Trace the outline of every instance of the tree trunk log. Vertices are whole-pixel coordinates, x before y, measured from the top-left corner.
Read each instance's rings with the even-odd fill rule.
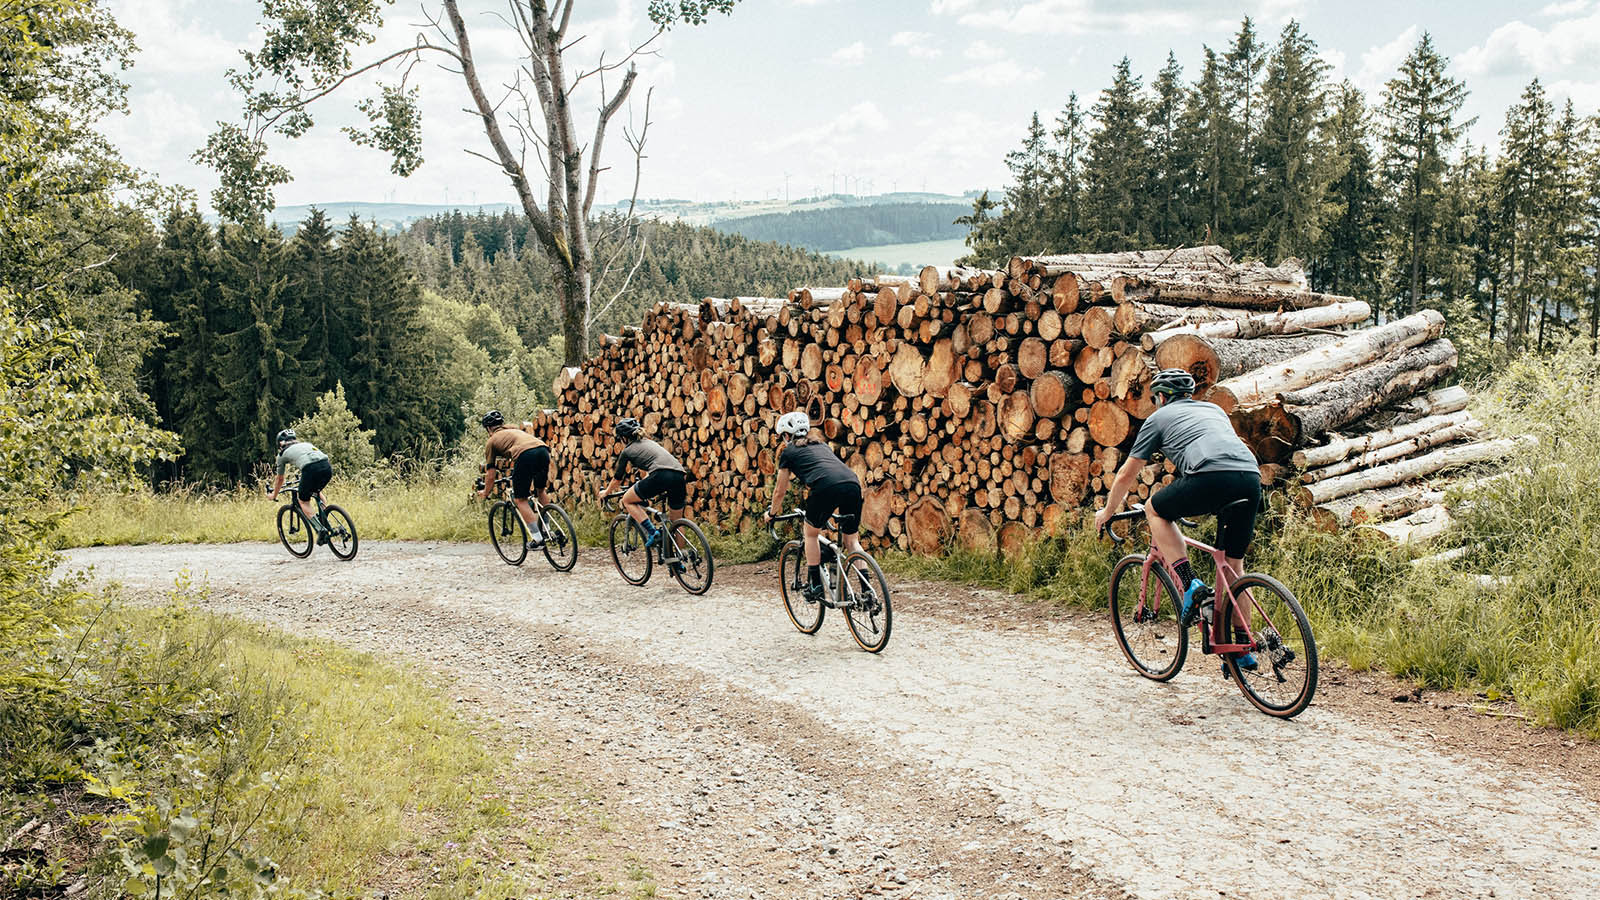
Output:
[[[1410,424],[1345,438],[1335,437],[1323,446],[1297,451],[1292,456],[1292,464],[1298,469],[1311,469],[1332,465],[1349,457],[1367,453],[1439,430],[1476,422],[1470,413],[1463,411],[1428,417]]]
[[[1293,334],[1309,329],[1326,329],[1364,321],[1371,317],[1371,307],[1363,300],[1306,309],[1288,311],[1201,323],[1193,323],[1171,328],[1160,328],[1144,335],[1141,341],[1147,352],[1169,339],[1184,334],[1205,338],[1246,339],[1272,334]]]
[[[1375,488],[1384,487],[1423,477],[1449,468],[1501,458],[1536,441],[1530,434],[1519,437],[1483,441],[1449,447],[1418,457],[1388,464],[1304,486],[1296,492],[1296,499],[1303,506],[1319,505],[1335,499]]]
[[[1393,322],[1350,334],[1327,345],[1280,362],[1245,373],[1217,384],[1217,389],[1229,391],[1236,407],[1256,406],[1274,399],[1278,394],[1307,387],[1384,356],[1433,340],[1443,333],[1444,319],[1436,310],[1426,310]]]
[[[1357,369],[1340,379],[1303,390],[1282,394],[1280,399],[1297,429],[1299,443],[1342,426],[1381,406],[1424,390],[1455,371],[1458,355],[1449,339],[1441,338],[1421,346],[1415,347],[1395,359],[1373,363]]]

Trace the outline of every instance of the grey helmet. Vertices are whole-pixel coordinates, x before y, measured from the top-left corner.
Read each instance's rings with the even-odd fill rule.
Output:
[[[1184,369],[1178,368],[1167,368],[1159,371],[1152,379],[1150,386],[1150,393],[1184,396],[1193,394],[1196,388],[1196,382],[1191,373]]]
[[[616,437],[626,442],[630,442],[640,437],[643,432],[643,426],[637,418],[628,417],[618,421],[614,427],[614,433]]]
[[[298,438],[296,432],[292,429],[283,429],[277,435],[277,444],[280,447],[297,442]]]
[[[490,410],[481,417],[481,424],[486,430],[495,427],[504,425],[504,418],[501,412],[497,410]]]

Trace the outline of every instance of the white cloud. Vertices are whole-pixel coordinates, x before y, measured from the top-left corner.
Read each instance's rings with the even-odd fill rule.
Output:
[[[1387,43],[1372,47],[1361,54],[1361,65],[1351,80],[1359,87],[1375,95],[1390,78],[1394,77],[1400,64],[1415,45],[1420,35],[1420,28],[1413,24]]]
[[[1584,10],[1589,4],[1589,0],[1569,0],[1569,2],[1550,3],[1540,10],[1539,15],[1547,17],[1566,16],[1575,14]]]
[[[873,101],[861,101],[823,123],[808,123],[785,136],[771,141],[763,141],[756,144],[757,150],[764,154],[771,154],[800,146],[813,145],[819,150],[833,147],[833,140],[819,140],[819,135],[851,135],[883,132],[888,128],[888,124],[880,108]]]
[[[970,43],[963,52],[964,57],[968,59],[979,60],[989,59],[1001,55],[1003,51],[999,48],[983,40],[979,39]]]
[[[1481,44],[1466,51],[1459,57],[1459,68],[1465,75],[1535,75],[1555,71],[1564,67],[1592,61],[1600,51],[1600,10],[1585,17],[1565,19],[1551,23],[1549,29],[1541,30],[1520,21],[1513,21],[1499,27]]]
[[[862,42],[858,41],[851,44],[837,49],[825,60],[832,64],[844,66],[852,66],[861,65],[865,60],[867,46]]]
[[[1337,82],[1347,77],[1346,68],[1347,56],[1344,51],[1333,48],[1320,48],[1318,55],[1328,66],[1328,77],[1330,81]]]
[[[165,3],[154,0],[115,0],[109,8],[120,25],[134,32],[140,51],[136,58],[137,72],[169,75],[209,73],[222,73],[227,67],[240,65],[238,52],[244,45],[226,39],[221,35],[196,23],[191,3]]]
[[[1201,23],[1200,13],[1184,9],[1148,9],[1133,11],[1097,8],[1097,0],[1033,0],[1025,3],[995,2],[981,3],[976,0],[933,0],[933,14],[956,14],[961,25],[971,28],[1003,31],[1031,35],[1113,32],[1132,34],[1192,31]]]
[[[1558,111],[1567,99],[1571,99],[1580,116],[1587,110],[1594,110],[1600,107],[1600,81],[1576,81],[1564,79],[1553,81],[1547,85],[1547,94]]]
[[[933,0],[929,11],[935,15],[961,12],[978,4],[978,0]]]
[[[1042,77],[1043,73],[1040,69],[1032,67],[1023,67],[1009,57],[1002,57],[987,64],[966,67],[947,76],[944,81],[948,83],[972,83],[987,87],[1001,87],[1034,81]]]
[[[941,55],[942,51],[939,47],[933,45],[934,35],[927,32],[901,31],[891,35],[890,46],[905,48],[908,55],[917,58],[936,58]]]
[[[791,0],[791,4],[795,6],[806,7],[818,6],[828,3],[835,2],[835,0]]]

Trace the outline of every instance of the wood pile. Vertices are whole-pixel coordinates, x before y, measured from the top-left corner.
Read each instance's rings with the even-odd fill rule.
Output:
[[[1178,250],[1012,258],[1004,271],[927,267],[917,277],[872,276],[838,287],[802,287],[781,298],[710,298],[695,304],[661,304],[619,335],[603,337],[598,355],[556,379],[557,406],[529,424],[553,446],[558,488],[589,492],[614,466],[613,422],[632,415],[698,474],[690,500],[696,515],[727,530],[751,527],[768,500],[779,449],[771,427],[784,411],[805,410],[824,438],[862,479],[865,495],[863,532],[900,548],[937,553],[953,536],[969,547],[1010,549],[1100,503],[1152,404],[1146,388],[1155,369],[1179,366],[1195,373],[1202,397],[1224,406],[1263,463],[1263,481],[1284,481],[1302,471],[1298,495],[1329,524],[1363,523],[1422,509],[1415,499],[1395,499],[1377,513],[1373,494],[1498,451],[1479,442],[1461,390],[1428,391],[1451,376],[1456,354],[1432,310],[1370,328],[1347,330],[1373,314],[1366,302],[1311,291],[1300,264],[1236,264],[1220,246]],[[1133,497],[1140,500],[1173,478],[1170,463],[1146,467]]]

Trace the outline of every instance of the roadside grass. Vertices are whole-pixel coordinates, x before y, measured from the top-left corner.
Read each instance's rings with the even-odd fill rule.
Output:
[[[85,896],[368,897],[376,886],[393,896],[498,900],[542,888],[539,866],[506,865],[508,846],[554,847],[563,837],[544,834],[535,814],[575,788],[552,779],[530,783],[513,773],[515,749],[501,729],[459,714],[449,698],[430,680],[366,654],[194,610],[197,589],[182,583],[169,604],[147,609],[108,599],[77,626],[64,628],[47,658],[15,663],[1,676],[0,835],[10,835],[32,819],[53,823],[68,840],[14,866],[0,858],[0,895],[45,896],[74,882]],[[631,881],[619,867],[606,875],[613,889]]]

